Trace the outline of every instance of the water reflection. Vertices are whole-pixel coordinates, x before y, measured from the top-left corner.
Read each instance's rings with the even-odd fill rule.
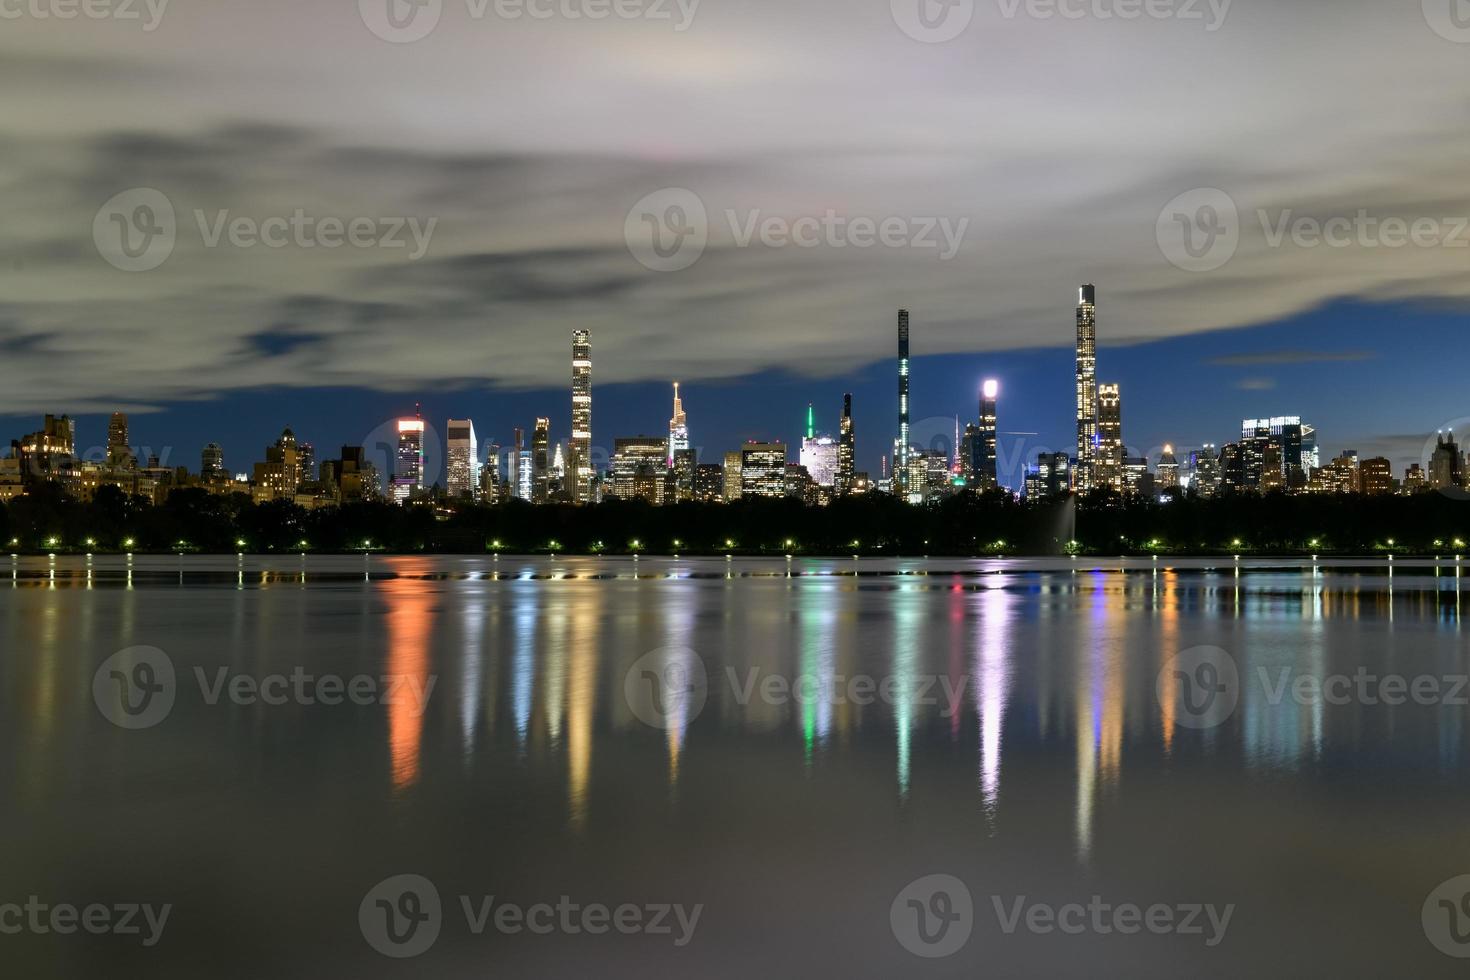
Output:
[[[419,780],[421,763],[420,754],[425,713],[416,699],[408,693],[427,689],[430,671],[430,645],[434,622],[434,594],[421,582],[406,578],[391,580],[382,584],[382,595],[387,605],[388,652],[386,674],[398,688],[385,706],[388,714],[388,742],[394,791],[402,793]],[[415,566],[411,561],[404,566],[411,571]]]
[[[954,572],[910,563],[893,574],[852,574],[852,563],[780,562],[768,573],[738,563],[642,560],[637,578],[615,564],[579,559],[515,562],[497,579],[493,563],[403,559],[259,563],[232,557],[220,562],[37,559],[15,562],[0,615],[9,654],[0,666],[9,723],[28,753],[13,772],[20,795],[46,794],[83,725],[97,730],[88,687],[94,664],[125,645],[157,644],[179,660],[181,678],[213,658],[240,672],[319,670],[326,655],[337,672],[400,675],[422,690],[436,673],[446,677],[424,715],[411,697],[359,711],[208,712],[186,697],[169,723],[207,746],[227,734],[267,757],[283,735],[331,740],[341,765],[375,769],[395,794],[469,784],[512,799],[528,792],[554,796],[559,826],[583,835],[604,810],[595,794],[654,779],[676,813],[690,784],[739,767],[741,779],[778,781],[788,767],[810,794],[838,784],[855,805],[879,809],[949,804],[989,836],[1017,832],[1000,814],[1025,805],[1043,773],[1061,778],[1050,809],[1080,862],[1095,864],[1107,846],[1109,819],[1140,792],[1132,774],[1235,771],[1327,780],[1344,766],[1459,774],[1466,766],[1463,705],[1335,702],[1295,696],[1295,684],[1357,673],[1445,677],[1466,671],[1460,626],[1460,566],[1259,569],[1234,562],[1138,568],[976,566]],[[1188,728],[1176,685],[1158,683],[1159,672],[1182,648],[1218,646],[1235,659],[1241,681],[1238,704],[1220,726]],[[623,686],[628,665],[656,649],[666,670],[706,669],[710,690],[701,705],[672,698],[666,724],[652,728],[631,711]],[[770,677],[787,682],[788,697],[766,696],[759,685]],[[954,775],[964,779],[965,797],[954,806]]]

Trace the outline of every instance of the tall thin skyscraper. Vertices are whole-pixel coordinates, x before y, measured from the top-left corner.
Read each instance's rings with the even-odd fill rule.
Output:
[[[591,440],[591,415],[592,411],[591,380],[590,333],[586,329],[574,331],[572,345],[572,430],[570,440],[569,472],[571,476],[570,500],[584,504],[591,499],[592,485]]]
[[[899,432],[895,449],[894,490],[901,497],[906,497],[909,449],[909,311],[901,308],[898,312],[898,358]]]
[[[992,489],[998,486],[997,459],[997,415],[998,381],[991,379],[983,381],[979,409],[978,444],[974,447],[975,457],[975,474],[980,490]]]
[[[524,464],[524,431],[520,426],[513,429],[513,446],[508,462],[510,496],[520,499],[531,500],[531,482],[529,470]]]
[[[110,418],[108,430],[108,439],[107,448],[109,465],[116,466],[125,466],[130,458],[129,437],[129,425],[127,415],[121,412],[113,412]]]
[[[673,382],[673,412],[669,425],[668,452],[667,467],[673,468],[676,455],[679,451],[689,449],[689,441],[687,420],[679,393],[679,382]]]
[[[395,503],[403,504],[422,494],[424,487],[424,451],[423,447],[424,423],[420,413],[413,419],[400,419],[397,424],[398,442],[393,481],[393,498]]]
[[[550,492],[551,464],[549,438],[549,418],[539,416],[534,423],[532,452],[533,462],[533,473],[532,502],[539,504],[548,503]]]
[[[1098,433],[1098,399],[1096,379],[1096,324],[1095,287],[1090,283],[1079,288],[1079,304],[1076,311],[1076,389],[1077,465],[1074,479],[1078,491],[1085,492],[1093,486],[1093,468],[1096,456]]]
[[[854,478],[855,464],[855,454],[853,422],[851,414],[852,402],[852,393],[845,393],[843,399],[843,408],[840,426],[838,452],[838,466],[835,487],[838,494],[843,495],[851,492]]]
[[[1122,437],[1122,418],[1120,385],[1113,383],[1105,383],[1098,386],[1097,446],[1093,459],[1094,471],[1091,487],[1108,487],[1120,493],[1124,490],[1124,463],[1126,454]]]
[[[474,496],[478,488],[478,454],[476,434],[471,420],[452,420],[447,421],[446,440],[447,460],[446,491],[451,498],[465,498]]]

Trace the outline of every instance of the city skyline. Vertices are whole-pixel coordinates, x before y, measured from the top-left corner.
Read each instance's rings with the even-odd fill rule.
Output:
[[[1039,432],[997,430],[996,407],[1001,382],[991,376],[975,383],[978,414],[970,418],[954,415],[952,436],[936,430],[944,416],[924,419],[915,438],[903,439],[909,432],[911,314],[898,309],[898,391],[892,456],[880,454],[874,470],[861,466],[862,436],[854,440],[853,393],[845,391],[837,427],[825,423],[817,430],[814,402],[808,402],[800,435],[793,440],[785,431],[750,436],[735,448],[761,443],[785,444],[789,464],[800,464],[820,486],[846,486],[854,470],[865,478],[863,486],[888,490],[915,503],[927,498],[936,479],[1027,491],[1038,464],[1049,470],[1058,451],[1039,442]],[[1155,464],[1162,489],[1191,481],[1200,445],[1221,456],[1208,461],[1211,480],[1217,464],[1227,484],[1303,490],[1317,467],[1335,457],[1319,444],[1317,425],[1302,425],[1301,416],[1245,419],[1240,444],[1217,436],[1195,442],[1178,438],[1152,448],[1136,442],[1134,418],[1125,435],[1120,384],[1096,382],[1099,345],[1097,287],[1089,282],[1077,288],[1075,371],[1076,444],[1072,448],[1070,474],[1074,490],[1102,487],[1138,493],[1145,478],[1152,493]],[[478,442],[473,419],[424,420],[418,404],[413,418],[400,417],[385,423],[398,433],[392,445],[372,441],[359,455],[387,480],[387,495],[400,504],[432,487],[448,488],[451,496],[480,495],[508,481],[511,494],[540,502],[589,499],[592,481],[581,479],[579,455],[598,476],[608,473],[613,449],[591,432],[592,366],[590,330],[572,330],[571,417],[575,427],[569,438],[555,430],[550,416],[536,415],[529,449],[520,425],[507,445],[494,436]],[[235,473],[255,484],[314,480],[314,445],[303,440],[298,464],[295,434],[289,426],[265,455],[272,475],[263,477],[259,462],[232,470],[218,441],[202,448],[201,474]],[[677,500],[693,497],[697,464],[718,467],[731,451],[692,440],[677,380],[661,466],[678,479]],[[76,440],[78,459],[115,465],[120,458],[144,460],[157,467],[192,466],[167,452],[161,459],[145,445],[130,455],[127,415],[116,411],[109,416],[105,453]],[[1261,449],[1254,441],[1253,426],[1277,439],[1282,422],[1310,435],[1310,457],[1286,442],[1264,460],[1270,473],[1263,479]],[[1406,481],[1422,480],[1433,468],[1434,444],[1428,441],[1402,470]],[[1376,459],[1375,454],[1344,445],[1341,450],[1356,472],[1359,459]],[[909,450],[929,459],[910,468],[902,463]],[[1381,464],[1391,484],[1399,481],[1393,459]],[[70,430],[75,441],[76,420],[61,414]],[[842,471],[843,453],[855,461]],[[637,441],[614,435],[611,442]],[[385,459],[372,457],[386,447]],[[1242,363],[1261,358],[1236,357]]]

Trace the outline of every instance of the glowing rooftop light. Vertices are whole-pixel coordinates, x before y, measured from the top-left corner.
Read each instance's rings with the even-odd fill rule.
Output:
[[[998,381],[994,379],[986,379],[983,384],[983,394],[986,399],[995,399],[998,394]]]

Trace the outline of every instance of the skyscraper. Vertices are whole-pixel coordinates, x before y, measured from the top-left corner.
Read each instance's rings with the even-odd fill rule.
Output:
[[[689,442],[687,420],[679,393],[679,382],[673,382],[673,412],[669,425],[669,433],[666,465],[672,469],[677,452],[689,449]]]
[[[894,472],[894,493],[901,497],[907,497],[907,483],[909,444],[909,311],[901,308],[898,312],[898,364],[899,430],[895,449]]]
[[[997,413],[998,381],[989,379],[983,382],[979,407],[979,428],[977,444],[973,446],[975,477],[980,489],[985,490],[998,487],[997,458]]]
[[[446,491],[451,498],[465,498],[474,496],[478,488],[478,450],[475,429],[471,420],[451,420],[447,422],[446,444],[447,460]]]
[[[224,467],[222,447],[217,443],[211,442],[204,447],[201,453],[201,480],[207,484],[226,481],[228,475]],[[109,439],[111,439],[112,431],[110,426]],[[110,444],[109,449],[110,457],[112,448]],[[114,420],[118,417],[114,414]],[[124,420],[124,429],[126,424]],[[124,440],[126,435],[124,431]]]
[[[840,448],[838,442],[829,435],[817,435],[815,429],[813,407],[809,402],[806,427],[799,452],[799,465],[805,467],[812,483],[821,486],[831,487],[835,485],[839,462]]]
[[[1096,324],[1095,287],[1090,283],[1079,288],[1079,304],[1076,311],[1076,377],[1077,468],[1073,476],[1075,487],[1081,492],[1085,492],[1092,487],[1098,435],[1098,394],[1096,380]]]
[[[423,493],[424,459],[423,439],[425,426],[420,413],[414,419],[400,419],[397,424],[398,440],[394,477],[392,483],[394,503],[403,504]]]
[[[513,446],[509,452],[508,471],[509,495],[514,498],[530,500],[530,475],[529,471],[523,473],[524,433],[522,428],[516,426],[513,431]]]
[[[108,429],[107,456],[108,464],[115,467],[126,466],[131,459],[129,444],[129,424],[127,415],[121,412],[113,412],[110,418]]]
[[[743,446],[741,468],[741,496],[745,498],[756,497],[781,497],[785,495],[786,467],[786,454],[785,445],[779,442],[769,443],[748,442]]]
[[[1464,484],[1464,457],[1455,441],[1452,429],[1448,433],[1442,432],[1437,434],[1436,445],[1430,456],[1428,468],[1428,480],[1431,488],[1442,491],[1461,488]]]
[[[1122,417],[1120,384],[1113,383],[1096,385],[1095,450],[1091,458],[1093,488],[1106,486],[1121,493],[1125,488],[1124,460],[1125,452],[1122,434]]]
[[[723,481],[723,490],[722,499],[727,503],[740,499],[742,490],[742,477],[743,455],[741,450],[725,452],[722,477]]]
[[[592,485],[591,438],[591,379],[590,332],[584,329],[574,331],[572,346],[572,413],[569,470],[571,480],[569,497],[575,502],[586,503],[591,499]]]
[[[843,408],[839,433],[837,472],[835,482],[836,494],[843,495],[851,493],[855,468],[855,449],[853,423],[851,414],[852,402],[851,393],[845,393],[843,399]]]
[[[550,495],[551,463],[549,439],[549,418],[537,417],[533,433],[533,470],[534,474],[531,499],[533,503],[543,504],[548,502]]]
[[[1179,486],[1179,465],[1171,445],[1165,445],[1157,467],[1157,487],[1159,491],[1177,491]]]

